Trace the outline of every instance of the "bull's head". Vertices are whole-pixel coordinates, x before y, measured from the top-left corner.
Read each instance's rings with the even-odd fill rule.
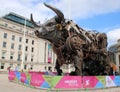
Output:
[[[64,21],[64,17],[63,13],[59,10],[49,5],[44,3],[44,5],[54,11],[57,15],[49,20],[48,20],[44,23],[39,25],[35,23],[33,19],[32,14],[31,15],[31,20],[35,28],[35,33],[37,37],[41,38],[46,39],[52,42],[54,39],[55,41],[54,37],[55,38],[54,36],[58,36],[59,38],[60,33],[59,32],[61,31],[57,31],[62,29],[62,27],[61,22]]]

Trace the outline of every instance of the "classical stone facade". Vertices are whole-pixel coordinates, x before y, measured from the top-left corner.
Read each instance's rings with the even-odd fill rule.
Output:
[[[115,62],[117,67],[117,71],[120,71],[120,39],[118,39],[116,44],[115,44],[111,46],[110,46],[109,50],[113,53],[113,56],[110,57],[113,57],[113,61]]]
[[[29,19],[26,18],[17,14],[13,13],[10,13],[0,18],[0,71],[7,71],[7,69],[10,65],[13,70],[17,67],[20,71],[22,69],[26,70],[30,70],[28,69],[35,71],[43,71],[45,67],[52,67],[52,70],[54,70],[54,66],[56,58],[56,57],[52,50],[50,43],[47,41],[37,38],[34,33],[34,27]],[[23,61],[23,68],[21,67],[22,63]],[[26,27],[25,24],[25,19],[26,21]],[[24,33],[25,31],[25,35],[24,37]]]

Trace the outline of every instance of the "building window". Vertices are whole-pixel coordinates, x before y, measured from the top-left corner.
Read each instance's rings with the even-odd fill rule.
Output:
[[[7,33],[4,33],[4,37],[6,40],[7,36]]]
[[[1,63],[1,67],[0,68],[3,69],[4,69],[5,63]]]
[[[15,35],[12,35],[12,39],[14,42],[15,38]]]
[[[18,54],[18,58],[17,61],[20,61],[21,59],[21,54]]]
[[[5,27],[7,27],[9,25],[5,23]]]
[[[33,65],[31,65],[30,69],[32,70],[33,69]]]
[[[25,51],[28,51],[28,46],[26,46],[25,49]]]
[[[24,65],[24,69],[27,69],[27,65]]]
[[[34,45],[34,40],[32,40],[32,45]]]
[[[19,42],[22,42],[22,37],[19,37]]]
[[[17,64],[18,69],[21,65],[22,64]]]
[[[119,56],[119,66],[120,64],[120,54]]]
[[[31,56],[31,62],[33,62],[33,56]]]
[[[18,47],[18,50],[21,50],[22,46],[20,44]]]
[[[28,39],[26,39],[26,43],[28,43]]]
[[[14,49],[14,43],[11,43],[11,49]]]
[[[12,67],[13,65],[13,63],[10,63],[9,66]]]
[[[2,57],[0,58],[5,59],[6,52],[2,52]]]
[[[4,42],[3,43],[3,47],[6,48],[6,44],[8,43]]]
[[[14,53],[10,53],[10,58],[12,61]]]
[[[32,46],[31,52],[34,52],[34,48]]]
[[[27,61],[27,55],[25,55],[25,61]]]

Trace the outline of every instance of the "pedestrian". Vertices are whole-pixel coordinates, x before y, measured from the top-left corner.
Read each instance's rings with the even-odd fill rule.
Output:
[[[45,69],[44,73],[45,75],[49,75],[48,70],[47,72],[47,67],[45,65]]]
[[[19,71],[19,69],[16,65],[15,70],[15,71]]]
[[[50,71],[49,69],[48,73],[49,75],[54,76],[54,74],[51,69]]]
[[[9,72],[11,71],[11,67],[9,66],[7,69],[8,73]]]

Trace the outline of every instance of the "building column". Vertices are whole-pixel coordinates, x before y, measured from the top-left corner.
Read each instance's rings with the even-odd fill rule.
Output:
[[[120,55],[117,51],[116,56],[116,64],[119,72],[120,70]]]

